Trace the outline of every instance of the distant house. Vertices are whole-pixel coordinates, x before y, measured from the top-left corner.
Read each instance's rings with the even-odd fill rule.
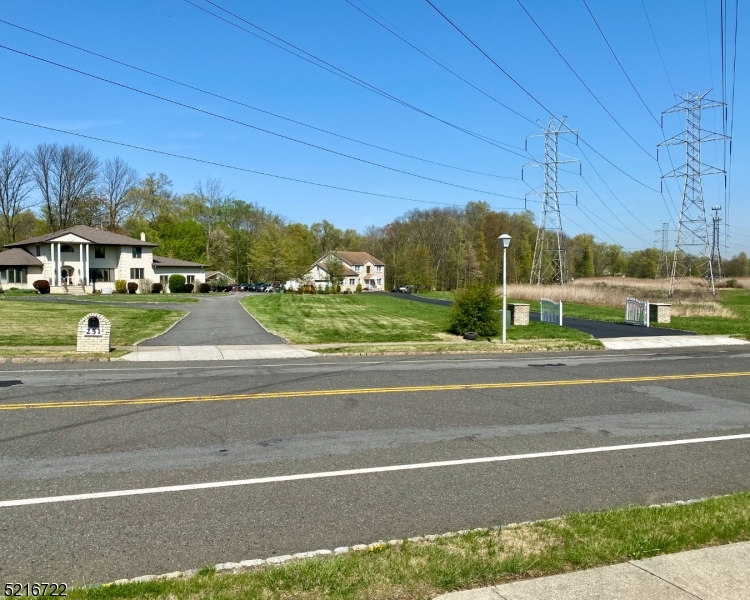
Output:
[[[228,285],[231,285],[237,282],[233,278],[226,274],[220,271],[207,271],[205,274],[205,282],[215,281],[225,279]]]
[[[42,279],[50,283],[52,292],[91,293],[94,280],[97,289],[114,288],[114,283],[117,279],[139,282],[149,279],[152,283],[161,282],[167,289],[169,277],[174,274],[184,274],[187,283],[200,283],[205,280],[204,265],[188,261],[155,255],[152,250],[158,245],[147,241],[143,233],[140,240],[91,227],[80,225],[6,245],[6,250],[0,253],[0,284],[7,287],[32,288],[33,282]]]
[[[328,288],[331,284],[331,275],[329,271],[329,263],[338,259],[342,264],[343,270],[340,283],[342,291],[355,291],[358,285],[362,285],[362,290],[381,291],[385,290],[385,263],[366,252],[333,251],[326,254],[313,264],[303,278],[302,283],[308,283],[313,285],[317,288]],[[296,288],[300,282],[291,282],[286,286]]]

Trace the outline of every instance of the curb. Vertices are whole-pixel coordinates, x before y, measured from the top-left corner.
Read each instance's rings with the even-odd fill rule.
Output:
[[[83,356],[79,357],[0,357],[0,364],[7,363],[19,364],[26,363],[67,363],[90,362],[108,362],[112,360],[116,360],[116,358],[102,357],[88,357]]]
[[[332,549],[322,549],[286,555],[274,556],[264,559],[252,559],[235,562],[229,562],[219,563],[213,566],[216,573],[231,573],[236,574],[258,569],[264,567],[272,567],[291,562],[310,559],[323,556],[336,556],[352,552],[378,551],[384,549],[388,546],[398,546],[407,543],[415,543],[430,542],[445,538],[449,538],[472,533],[513,529],[537,523],[544,523],[557,521],[566,517],[554,517],[554,518],[531,521],[526,521],[499,526],[470,529],[385,541],[381,540],[373,543],[339,547]],[[159,575],[146,575],[128,579],[119,579],[109,583],[86,586],[88,588],[106,587],[136,583],[187,578],[195,576],[201,569],[193,569],[184,571],[176,571]],[[664,508],[673,506],[688,505],[729,496],[721,495],[683,501],[679,500],[672,502],[645,506],[644,508]]]

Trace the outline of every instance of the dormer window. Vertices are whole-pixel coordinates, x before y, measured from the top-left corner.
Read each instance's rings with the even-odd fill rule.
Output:
[[[60,251],[62,253],[75,253],[74,249],[71,245],[65,244],[61,246]]]
[[[140,247],[132,247],[132,258],[141,258],[142,256],[142,248]]]

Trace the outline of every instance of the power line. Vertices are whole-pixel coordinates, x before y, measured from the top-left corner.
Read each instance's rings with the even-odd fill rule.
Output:
[[[425,57],[485,96],[516,115],[534,125],[537,125],[534,121],[499,100],[479,87],[451,68],[439,61],[398,33],[359,7],[350,0],[343,0],[348,4],[375,23],[389,32],[398,38]],[[385,22],[387,20],[360,0],[360,3]]]
[[[5,24],[43,38],[108,61],[163,80],[255,111],[333,136],[397,155],[427,163],[456,170],[503,179],[515,180],[520,178],[504,176],[476,171],[434,161],[387,148],[340,134],[269,111],[180,81],[87,49],[41,33],[19,25],[0,19],[0,23]]]
[[[235,119],[193,106],[185,103],[152,93],[61,64],[18,50],[0,44],[0,48],[52,65],[125,89],[156,99],[170,103],[203,114],[258,131],[283,139],[339,156],[402,174],[437,183],[471,191],[508,199],[521,200],[517,197],[482,190],[448,182],[417,174],[364,159],[315,144],[301,140],[266,129]]]
[[[646,103],[628,74],[625,69],[604,33],[589,6],[586,0],[582,0],[582,1],[593,21],[621,70],[625,76],[644,107],[651,116],[655,123],[660,127],[660,123]]]
[[[415,106],[353,75],[265,30],[209,0],[204,0],[209,4],[273,38],[297,50],[296,52],[243,27],[189,0],[183,0],[188,4],[236,28],[322,69],[383,97],[482,141],[505,151],[523,158],[527,157],[509,148],[521,149],[506,143],[496,140],[454,124]]]
[[[738,27],[738,20],[739,0],[735,0],[735,17],[734,40],[732,74],[732,82],[731,105],[730,111],[731,117],[730,123],[729,162],[727,172],[727,193],[725,209],[725,242],[726,244],[727,229],[729,218],[729,208],[731,200],[731,179],[732,157],[732,143],[731,139],[733,135],[736,80],[737,49]]]
[[[559,118],[539,100],[498,63],[454,22],[444,13],[433,4],[430,0],[425,1],[461,35],[484,56],[539,106],[552,117]],[[628,173],[605,156],[590,144],[586,140],[579,136],[579,141],[588,147],[600,157],[620,172],[638,184],[656,193],[661,193],[660,190],[656,189],[641,181],[632,175]]]
[[[520,0],[516,0],[519,5],[547,41],[570,70],[589,93],[606,113],[629,138],[645,153],[650,157],[655,160],[657,159],[638,142],[610,111],[606,107],[591,89],[559,50],[541,27],[526,8]]]
[[[109,144],[194,162],[263,176],[282,180],[325,188],[371,196],[428,204],[457,207],[462,207],[462,205],[424,200],[366,191],[323,183],[310,181],[256,170],[218,162],[154,149],[136,145],[69,131],[16,119],[0,116],[1,120],[45,130]],[[521,210],[523,207],[507,207],[503,208],[491,207],[496,210]]]
[[[675,89],[669,76],[669,74],[659,46],[658,42],[647,11],[644,0],[641,0],[641,2],[651,34],[659,56],[660,60],[662,66],[671,90],[674,95]]]

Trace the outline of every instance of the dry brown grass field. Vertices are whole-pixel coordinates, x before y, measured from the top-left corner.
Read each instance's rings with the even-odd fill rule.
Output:
[[[538,301],[540,297],[546,297],[554,300],[579,304],[616,308],[624,308],[626,297],[633,297],[651,302],[667,302],[672,304],[672,315],[676,317],[712,317],[735,318],[735,314],[717,301],[721,296],[721,288],[717,288],[717,296],[713,296],[700,278],[685,279],[680,281],[672,298],[668,298],[669,279],[650,280],[622,277],[596,278],[579,279],[566,286],[550,285],[512,284],[508,285],[508,296],[515,299],[531,301]],[[738,285],[746,288],[750,287],[750,279],[738,280]]]

